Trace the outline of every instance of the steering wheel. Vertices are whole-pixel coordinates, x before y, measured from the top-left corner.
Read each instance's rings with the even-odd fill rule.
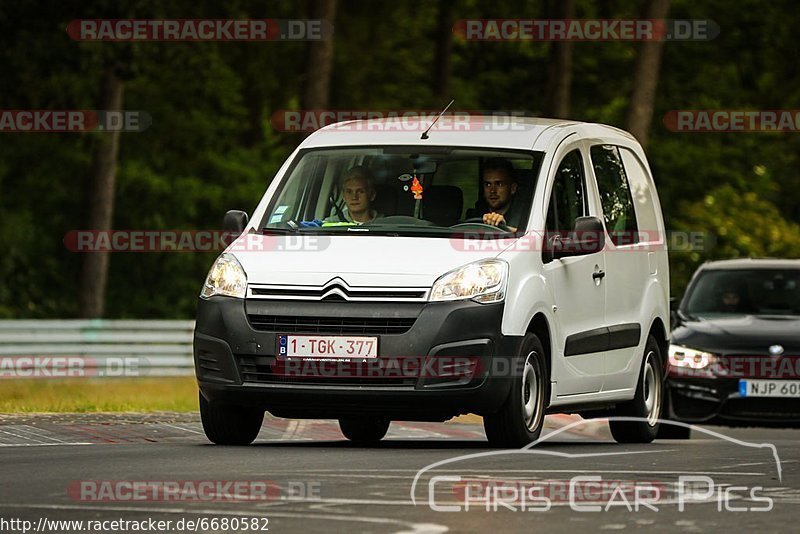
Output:
[[[472,227],[478,226],[494,230],[497,229],[508,232],[511,232],[511,230],[506,223],[501,223],[496,226],[483,223],[483,217],[472,217],[474,218],[467,219],[463,222],[452,226],[449,228],[456,228],[469,226]]]

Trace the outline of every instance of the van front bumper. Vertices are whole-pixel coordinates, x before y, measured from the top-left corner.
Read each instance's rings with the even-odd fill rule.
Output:
[[[334,418],[378,414],[397,420],[421,420],[440,421],[464,413],[491,413],[497,411],[508,394],[523,336],[502,336],[501,325],[504,303],[482,304],[471,301],[428,303],[311,302],[238,299],[218,296],[199,300],[194,340],[195,371],[201,392],[208,401],[243,406],[258,406],[279,417],[306,418]],[[320,365],[319,360],[282,359],[277,356],[278,334],[300,334],[377,336],[379,357],[370,361],[335,361]],[[363,328],[363,332],[353,333],[353,328]]]

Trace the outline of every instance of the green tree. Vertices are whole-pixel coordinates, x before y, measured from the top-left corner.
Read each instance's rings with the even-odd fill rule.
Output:
[[[698,242],[700,250],[673,251],[671,255],[672,288],[678,294],[684,290],[694,270],[704,261],[735,258],[760,257],[800,257],[800,225],[787,221],[782,215],[778,207],[753,192],[742,192],[730,185],[723,185],[709,192],[702,200],[684,203],[680,208],[680,215],[675,224],[675,230],[702,236],[702,240]]]

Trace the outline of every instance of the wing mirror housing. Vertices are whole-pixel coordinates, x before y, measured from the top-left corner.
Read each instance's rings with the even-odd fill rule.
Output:
[[[230,210],[225,213],[223,220],[223,241],[226,246],[230,245],[236,238],[242,234],[250,218],[246,212],[238,210]]]
[[[248,214],[246,212],[238,210],[230,210],[225,213],[223,220],[223,229],[225,232],[229,232],[235,236],[240,235],[244,230],[249,220]]]
[[[557,233],[547,238],[547,248],[552,259],[556,259],[593,254],[602,251],[605,247],[605,232],[602,221],[598,218],[593,216],[576,217],[573,230],[565,237]]]

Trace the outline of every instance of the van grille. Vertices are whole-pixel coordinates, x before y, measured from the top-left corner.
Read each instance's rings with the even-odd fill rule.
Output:
[[[283,285],[249,285],[248,290],[248,298],[271,300],[315,301],[349,301],[372,302],[425,302],[427,297],[427,288],[385,287],[351,287],[342,282],[330,282],[323,286]]]
[[[296,316],[260,315],[250,314],[247,318],[254,329],[260,331],[290,334],[295,333],[320,334],[358,334],[369,335],[392,334],[402,334],[408,332],[415,323],[416,318],[372,318]]]

